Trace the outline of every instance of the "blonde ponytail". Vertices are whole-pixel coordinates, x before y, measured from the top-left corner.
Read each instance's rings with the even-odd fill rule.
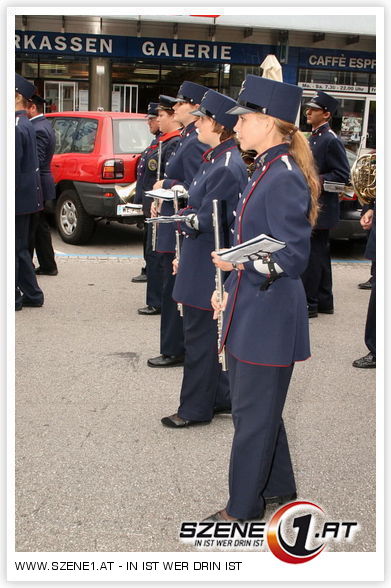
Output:
[[[300,168],[306,180],[310,190],[311,198],[311,204],[309,214],[309,219],[311,226],[315,226],[319,211],[319,206],[318,201],[321,188],[320,183],[313,156],[307,140],[303,133],[296,128],[293,124],[278,119],[274,119],[277,128],[283,136],[283,140],[289,144],[289,152],[292,156],[297,164]]]

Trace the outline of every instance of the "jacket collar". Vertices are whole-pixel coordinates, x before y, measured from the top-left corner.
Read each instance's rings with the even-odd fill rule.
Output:
[[[276,157],[285,154],[289,152],[289,145],[286,143],[281,143],[270,148],[255,158],[255,170],[262,166]]]
[[[327,131],[330,127],[328,122],[325,123],[314,130],[313,129],[311,137],[312,136],[316,136],[320,134],[324,131]]]
[[[210,162],[224,154],[227,151],[232,149],[236,147],[236,143],[234,139],[230,138],[220,143],[215,147],[210,149],[203,153],[203,161]]]
[[[196,130],[195,127],[195,121],[193,121],[190,123],[185,127],[183,129],[181,133],[181,136],[184,137],[188,136]]]

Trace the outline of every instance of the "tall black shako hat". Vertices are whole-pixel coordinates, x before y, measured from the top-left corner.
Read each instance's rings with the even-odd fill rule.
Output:
[[[156,117],[158,113],[157,110],[159,104],[154,102],[150,102],[148,105],[147,112],[147,114],[149,118],[154,117]]]
[[[238,115],[253,112],[258,112],[263,113],[290,123],[295,123],[301,100],[303,90],[299,87],[294,85],[276,81],[254,75],[247,75],[244,81],[236,102],[237,106],[229,110],[228,114]]]
[[[29,100],[35,93],[35,87],[32,83],[27,80],[22,76],[16,73],[15,74],[15,91],[22,95],[25,99]]]
[[[199,109],[191,112],[192,115],[197,116],[208,116],[215,120],[220,124],[229,129],[233,129],[237,122],[238,117],[231,114],[227,114],[227,110],[235,106],[236,102],[231,98],[220,93],[214,90],[208,90],[204,95],[201,101]]]
[[[310,101],[305,105],[309,107],[320,109],[324,110],[332,115],[335,113],[338,107],[338,100],[324,92],[320,91],[310,98]]]

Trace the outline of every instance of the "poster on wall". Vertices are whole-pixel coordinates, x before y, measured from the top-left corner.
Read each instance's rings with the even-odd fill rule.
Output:
[[[346,144],[353,144],[358,145],[360,142],[362,131],[363,118],[360,114],[352,112],[345,112],[342,118],[341,133],[341,137],[342,141]]]

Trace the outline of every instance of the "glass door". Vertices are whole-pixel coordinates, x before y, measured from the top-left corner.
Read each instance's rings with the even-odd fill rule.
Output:
[[[46,111],[49,112],[76,111],[76,82],[51,82],[45,81],[44,92],[44,98],[49,103],[46,107]]]
[[[114,84],[112,92],[112,112],[129,112],[138,113],[138,86],[129,84]]]

